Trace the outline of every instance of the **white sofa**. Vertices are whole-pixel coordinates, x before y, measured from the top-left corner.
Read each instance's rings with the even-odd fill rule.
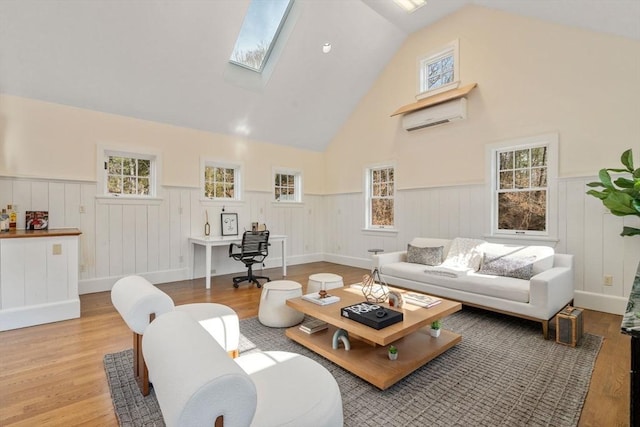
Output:
[[[400,251],[374,255],[374,263],[383,278],[388,284],[462,302],[462,303],[541,322],[544,336],[548,339],[548,321],[573,299],[573,255],[554,253],[553,248],[542,246],[522,246],[491,243],[485,241],[459,238],[451,240],[428,238],[414,238],[407,247],[412,252]],[[435,259],[441,250],[441,262]],[[413,260],[427,263],[409,262],[408,256]],[[509,277],[519,276],[524,278]]]

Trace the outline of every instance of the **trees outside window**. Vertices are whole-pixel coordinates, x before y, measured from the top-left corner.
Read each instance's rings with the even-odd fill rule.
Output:
[[[395,172],[393,166],[387,165],[368,169],[366,177],[367,195],[367,228],[375,229],[384,228],[394,228],[395,220],[394,204],[395,198]]]
[[[101,189],[98,197],[111,196],[130,198],[155,198],[158,186],[159,154],[141,152],[131,152],[98,146],[98,170],[102,172],[98,174],[98,184]]]
[[[274,186],[273,188],[274,200],[278,202],[302,202],[302,174],[300,171],[288,170],[280,170],[276,169],[274,172]]]
[[[241,200],[240,188],[241,178],[239,165],[229,164],[204,159],[202,160],[201,175],[201,184],[202,198],[210,200]]]
[[[491,150],[492,188],[492,229],[495,234],[515,234],[548,235],[550,231],[550,221],[555,204],[553,197],[557,172],[557,136],[551,135],[547,135],[529,139],[530,143],[497,147]]]

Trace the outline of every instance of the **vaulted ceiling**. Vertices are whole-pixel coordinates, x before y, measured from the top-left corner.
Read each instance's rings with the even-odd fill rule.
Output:
[[[65,0],[0,0],[0,92],[82,108],[219,133],[240,135],[267,142],[320,151],[325,148],[409,34],[434,22],[470,3],[541,19],[640,40],[640,0],[428,0],[428,4],[412,14],[407,14],[389,0],[296,0],[270,62],[261,77],[227,63],[250,0],[136,0],[124,1],[102,0],[79,1]],[[322,54],[321,46],[329,41],[334,49],[328,54]]]

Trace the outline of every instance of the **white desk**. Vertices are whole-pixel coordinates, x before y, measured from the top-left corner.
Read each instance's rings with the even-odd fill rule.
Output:
[[[215,246],[228,246],[232,243],[242,243],[242,236],[221,237],[219,236],[193,236],[189,238],[189,242],[192,243],[192,254],[193,264],[191,272],[191,279],[194,279],[195,263],[195,251],[196,245],[205,246],[205,271],[206,289],[210,289],[211,279],[211,248]],[[280,241],[282,249],[282,264],[283,276],[286,276],[287,272],[286,257],[286,247],[287,235],[269,235],[269,243],[273,242]]]

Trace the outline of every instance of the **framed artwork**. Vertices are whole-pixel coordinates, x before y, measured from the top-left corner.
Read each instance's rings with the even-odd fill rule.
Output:
[[[26,211],[25,220],[25,228],[28,230],[48,230],[48,211]]]
[[[237,213],[221,213],[221,236],[234,236],[238,235],[238,217]]]

